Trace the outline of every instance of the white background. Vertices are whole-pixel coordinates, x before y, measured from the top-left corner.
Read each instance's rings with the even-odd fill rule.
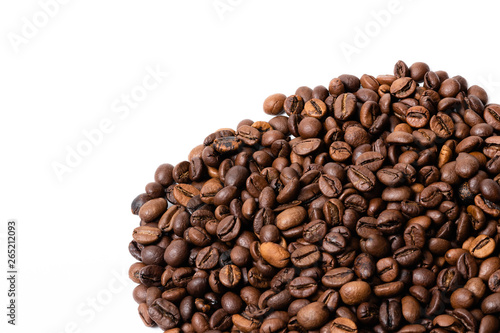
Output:
[[[134,285],[124,278],[133,259],[128,253],[127,246],[139,218],[130,214],[130,202],[152,180],[156,167],[164,162],[176,163],[186,158],[190,149],[201,142],[208,133],[222,127],[235,127],[240,119],[268,120],[262,111],[262,102],[270,93],[281,92],[290,95],[301,85],[327,85],[331,79],[343,73],[376,75],[392,72],[394,63],[401,58],[409,65],[416,61],[425,61],[435,70],[446,70],[452,75],[461,74],[472,84],[484,84],[492,101],[500,101],[500,67],[498,57],[498,8],[471,1],[253,1],[245,0],[195,1],[65,0],[23,1],[1,1],[0,8],[0,206],[1,237],[0,331],[5,332],[52,332],[154,332],[144,326],[137,315],[137,305],[130,296]],[[19,220],[19,290],[18,327],[6,326],[6,222],[10,217]],[[111,122],[111,130],[93,145],[89,154],[76,161],[59,178],[53,168],[55,163],[66,164],[68,151],[86,144],[83,132],[98,129],[102,121]],[[140,103],[127,111],[120,100],[125,95],[138,91],[150,69],[169,73]],[[50,8],[50,18],[42,9],[44,3],[60,4]],[[342,51],[342,46],[356,53],[349,55]]]

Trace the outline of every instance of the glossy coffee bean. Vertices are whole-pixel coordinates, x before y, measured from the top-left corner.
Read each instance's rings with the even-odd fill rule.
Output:
[[[406,332],[497,332],[499,325],[500,261],[498,244],[500,237],[500,106],[490,102],[484,88],[472,86],[461,75],[451,76],[420,61],[410,65],[399,60],[394,67],[394,75],[340,75],[327,86],[300,87],[293,95],[273,94],[263,102],[264,112],[276,116],[268,121],[242,120],[235,129],[222,128],[210,133],[179,164],[161,164],[142,193],[133,199],[130,210],[141,219],[127,248],[135,261],[129,269],[129,278],[138,285],[133,292],[140,316],[147,326],[159,325],[166,332]]]

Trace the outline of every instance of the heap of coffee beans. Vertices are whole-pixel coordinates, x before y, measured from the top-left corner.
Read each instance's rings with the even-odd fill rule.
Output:
[[[486,91],[477,85],[470,86],[462,76],[451,77],[444,71],[431,71],[427,64],[418,61],[409,67],[402,61],[397,61],[393,75],[341,75],[330,82],[328,87],[299,87],[294,95],[273,94],[264,101],[264,111],[274,117],[268,121],[242,120],[235,130],[223,128],[208,135],[203,142],[189,153],[188,159],[175,165],[163,164],[155,171],[154,180],[132,202],[132,212],[140,217],[140,226],[134,229],[129,251],[137,261],[130,267],[130,278],[138,284],[132,295],[139,305],[139,315],[147,326],[157,325],[166,332],[436,332],[500,332],[500,224],[500,105],[488,103]]]

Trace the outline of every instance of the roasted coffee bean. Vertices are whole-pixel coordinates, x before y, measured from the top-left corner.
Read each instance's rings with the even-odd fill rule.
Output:
[[[343,285],[340,289],[340,295],[344,303],[350,305],[356,305],[361,303],[367,301],[371,294],[371,289],[368,283],[361,281],[351,281]]]
[[[487,257],[491,254],[492,254],[495,249],[496,245],[494,240],[491,238],[485,235],[480,235],[473,240],[470,245],[470,252],[474,257],[482,259]]]
[[[401,305],[398,301],[394,300],[387,300],[381,303],[379,310],[379,316],[381,325],[386,329],[392,331],[398,328],[401,324],[403,315],[402,312]]]
[[[427,125],[428,122],[430,118],[430,115],[429,110],[422,106],[416,106],[409,108],[407,111],[405,121],[411,126],[415,128],[421,128]]]
[[[184,264],[187,260],[189,256],[189,246],[187,242],[183,239],[174,239],[170,244],[165,250],[164,255],[165,262],[170,265],[174,267],[179,267]]]
[[[241,222],[239,218],[232,215],[229,215],[220,221],[217,227],[217,237],[222,241],[230,241],[236,238],[240,232],[241,228]]]
[[[304,329],[308,330],[312,330],[317,329],[324,325],[328,321],[329,315],[328,309],[324,303],[320,302],[313,302],[300,309],[297,315],[297,321]]]
[[[156,324],[155,323],[150,316],[148,310],[148,305],[145,303],[141,303],[138,308],[138,312],[145,326],[152,327]]]
[[[220,272],[219,275],[220,282],[225,286],[229,288],[232,288],[236,286],[240,282],[241,278],[241,271],[238,266],[232,265],[231,264],[223,267]]]
[[[154,178],[132,202],[131,209],[141,220],[129,245],[129,252],[138,261],[129,268],[129,277],[138,285],[133,292],[143,322],[148,326],[158,325],[167,332],[285,332],[497,332],[499,326],[500,260],[499,256],[500,226],[500,105],[489,103],[487,93],[479,86],[471,86],[459,75],[451,77],[444,71],[431,71],[427,64],[418,61],[410,66],[399,60],[394,67],[394,75],[341,75],[330,82],[329,86],[301,87],[293,95],[273,94],[263,104],[264,112],[273,115],[287,112],[268,121],[241,120],[236,130],[223,128],[211,133],[177,165],[163,164],[155,171]]]
[[[318,288],[318,284],[313,278],[307,277],[298,277],[292,280],[288,286],[288,289],[291,295],[296,298],[308,298],[312,296],[316,292]]]
[[[394,97],[402,99],[411,96],[415,91],[417,85],[415,81],[412,79],[408,77],[403,77],[398,79],[393,82],[390,88],[390,92]]]
[[[482,301],[481,305],[481,309],[483,313],[488,314],[493,314],[497,313],[497,315],[500,311],[500,293],[496,292],[488,296]]]
[[[358,332],[357,327],[357,326],[354,321],[348,318],[338,317],[331,322],[330,328],[329,328],[331,333],[346,333],[351,332],[355,333]]]
[[[315,265],[319,261],[321,257],[321,253],[316,245],[305,245],[297,249],[292,253],[290,258],[292,262],[296,267],[303,268],[309,267]]]
[[[334,109],[334,115],[336,119],[344,121],[348,119],[352,116],[356,109],[356,96],[351,93],[343,93],[336,98]]]
[[[148,313],[151,318],[161,329],[165,330],[170,329],[176,326],[179,322],[181,318],[178,308],[172,303],[162,298],[157,298],[149,308]]]
[[[376,183],[376,179],[373,173],[369,169],[365,167],[360,165],[355,165],[357,166],[352,166],[348,169],[347,174],[348,178],[356,189],[362,192],[366,192],[371,191],[374,187]]]
[[[265,99],[263,106],[264,112],[271,115],[275,115],[279,114],[283,111],[283,107],[286,97],[284,94],[280,94],[279,93],[271,95]]]
[[[412,266],[419,262],[422,256],[422,252],[421,251],[418,247],[412,246],[406,246],[397,250],[394,254],[394,258],[398,263],[400,265],[405,267]]]
[[[161,230],[155,227],[145,226],[142,226],[135,228],[133,234],[134,241],[138,243],[138,244],[145,245],[151,244],[157,241],[159,238],[161,234]]]
[[[271,242],[265,242],[260,245],[260,253],[263,259],[265,260],[270,264],[275,267],[282,268],[288,265],[290,258],[290,253],[284,248],[278,244]]]
[[[287,230],[297,226],[302,223],[302,221],[306,218],[307,212],[302,206],[296,206],[298,207],[293,207],[285,210],[279,214],[276,218],[276,226],[281,230]]]

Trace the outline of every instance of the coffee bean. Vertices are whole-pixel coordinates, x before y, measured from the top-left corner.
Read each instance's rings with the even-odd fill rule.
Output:
[[[175,305],[168,301],[161,298],[157,298],[149,308],[148,313],[151,318],[158,326],[164,330],[170,329],[176,326],[179,322],[181,318],[178,309]]]
[[[398,263],[400,265],[406,267],[415,265],[421,258],[422,254],[421,250],[417,247],[413,246],[406,246],[397,250],[394,254],[394,258]]]
[[[367,168],[363,166],[359,165],[357,166],[352,166],[348,169],[347,174],[351,182],[356,189],[362,192],[366,192],[371,191],[374,187],[376,183],[376,179],[373,173]]]
[[[330,332],[333,333],[343,333],[354,332],[358,332],[355,322],[348,318],[338,317],[333,320],[330,326]]]
[[[494,250],[496,245],[494,240],[491,238],[485,235],[480,235],[473,240],[470,246],[470,252],[474,257],[479,258],[484,258],[489,256]]]
[[[176,239],[171,242],[169,246],[165,249],[164,258],[166,263],[174,267],[178,267],[185,263],[189,256],[189,245],[185,240],[181,239]]]
[[[330,82],[329,86],[301,87],[292,95],[273,94],[263,104],[265,113],[275,115],[286,111],[286,116],[276,116],[268,121],[242,120],[236,130],[222,128],[211,133],[177,165],[163,164],[157,168],[154,178],[132,202],[131,209],[141,220],[128,247],[136,262],[129,268],[129,278],[139,285],[132,291],[143,322],[148,326],[158,325],[167,332],[221,332],[225,331],[262,332],[307,331],[330,332],[497,332],[499,325],[500,259],[498,255],[500,204],[500,130],[500,105],[489,103],[487,93],[479,86],[469,86],[466,79],[458,75],[451,78],[445,71],[431,71],[426,63],[417,62],[408,67],[403,61],[397,61],[393,75],[341,75]]]
[[[427,125],[428,122],[430,118],[430,115],[429,110],[422,106],[416,106],[409,108],[407,111],[405,121],[411,126],[415,128],[421,128]]]
[[[296,206],[298,207],[293,207],[285,210],[279,214],[276,218],[276,226],[281,230],[287,230],[297,226],[305,219],[307,213],[305,209],[300,206]]]
[[[356,98],[354,94],[350,93],[343,93],[336,98],[334,109],[334,114],[336,119],[341,120],[346,120],[352,116],[356,109]]]
[[[300,309],[297,315],[297,321],[304,329],[309,330],[313,330],[318,328],[322,326],[327,322],[329,315],[328,309],[324,303],[318,302],[313,302]]]
[[[330,146],[329,150],[329,154],[332,159],[336,162],[342,162],[350,158],[352,154],[352,148],[346,143],[342,141],[334,141]]]
[[[488,280],[488,285],[489,289],[493,292],[500,292],[500,270],[498,270],[491,274]]]
[[[313,278],[307,277],[298,277],[291,281],[288,287],[290,293],[293,297],[298,298],[308,298],[312,296],[316,292],[318,288],[318,284]]]
[[[320,260],[321,254],[317,246],[313,245],[306,245],[297,249],[292,253],[290,258],[292,262],[296,267],[303,268],[312,266]]]
[[[250,332],[259,328],[261,324],[257,319],[252,318],[247,315],[234,314],[232,317],[232,321],[235,326],[240,330],[244,332]]]
[[[279,114],[283,111],[283,107],[286,97],[284,94],[273,94],[266,98],[266,99],[263,106],[264,112],[271,115],[275,115]]]
[[[200,194],[199,190],[194,187],[194,186],[187,184],[177,184],[179,185],[175,185],[173,191],[173,195],[175,199],[180,205],[185,206],[186,206],[189,200],[195,196]]]
[[[313,117],[319,119],[323,118],[323,117],[326,113],[327,109],[326,105],[321,99],[313,98],[311,99],[305,103],[304,108],[301,114],[308,117]]]
[[[402,319],[402,312],[401,305],[398,301],[392,300],[387,300],[381,303],[379,310],[379,316],[381,325],[386,329],[392,331],[396,329],[401,325]]]
[[[217,237],[222,241],[230,241],[236,238],[240,232],[241,228],[241,223],[240,219],[230,214],[220,221],[217,227]]]
[[[155,245],[151,245],[144,247],[144,248],[141,252],[141,259],[144,264],[149,265],[165,265],[164,256],[165,249]]]
[[[492,294],[488,296],[483,300],[481,304],[481,308],[482,312],[486,314],[490,314],[499,313],[500,311],[500,293],[497,292]]]
[[[474,300],[473,296],[474,296],[472,292],[465,288],[458,288],[451,294],[450,299],[450,303],[452,307],[456,309],[459,308],[466,308],[464,309],[470,308],[473,304]]]
[[[138,312],[145,326],[152,327],[153,327],[155,323],[151,318],[148,311],[148,305],[145,303],[141,303],[138,308]]]
[[[356,305],[368,300],[368,299],[371,294],[371,289],[368,283],[361,281],[352,281],[344,284],[340,289],[340,295],[344,303],[350,305]]]
[[[416,87],[416,83],[412,78],[408,77],[401,77],[393,82],[390,88],[390,92],[394,97],[402,99],[411,96],[415,91]]]
[[[288,265],[290,258],[290,253],[284,248],[278,244],[271,242],[263,242],[260,247],[260,253],[263,259],[275,267],[282,268]]]
[[[148,201],[142,205],[139,211],[139,216],[143,221],[148,222],[153,221],[159,217],[163,214],[167,207],[166,199],[161,198],[157,198]]]

